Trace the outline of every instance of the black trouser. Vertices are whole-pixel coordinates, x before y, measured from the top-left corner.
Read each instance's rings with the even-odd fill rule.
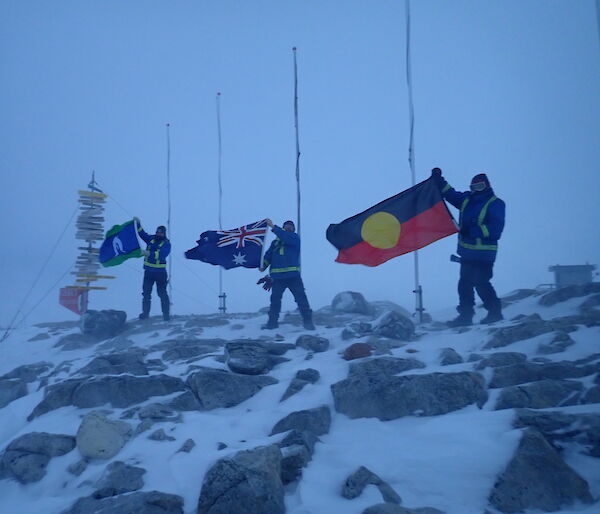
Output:
[[[166,271],[150,271],[146,270],[144,274],[143,285],[143,290],[142,313],[147,317],[150,311],[152,289],[155,282],[157,293],[161,300],[161,304],[163,316],[169,316],[170,306],[170,300],[167,291],[167,284],[168,280]]]
[[[483,302],[484,306],[490,313],[501,313],[501,303],[490,281],[493,276],[493,262],[465,261],[461,261],[460,278],[458,283],[459,305],[457,309],[459,313],[472,316],[474,312],[475,299],[474,294],[474,289]]]
[[[300,276],[289,278],[282,278],[274,279],[271,292],[269,318],[276,321],[278,319],[281,308],[281,302],[284,291],[288,288],[293,295],[303,319],[310,319],[312,312],[309,305],[302,280]]]

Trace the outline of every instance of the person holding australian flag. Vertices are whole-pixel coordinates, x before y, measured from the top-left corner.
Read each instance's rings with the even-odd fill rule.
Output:
[[[142,311],[138,319],[148,319],[151,305],[151,295],[154,284],[156,284],[157,293],[161,301],[162,314],[165,321],[170,321],[170,300],[167,291],[167,284],[168,280],[166,260],[171,250],[171,244],[169,240],[166,236],[166,227],[162,226],[157,227],[155,235],[150,235],[142,229],[140,219],[136,217],[134,219],[137,224],[137,231],[139,236],[147,245],[146,249],[141,252],[144,257],[144,269]]]
[[[270,276],[272,280],[272,286],[269,311],[267,324],[262,327],[266,329],[278,329],[278,320],[281,308],[281,302],[284,291],[288,288],[294,297],[303,320],[303,325],[306,330],[315,330],[312,318],[312,314],[306,294],[300,272],[300,237],[295,231],[295,224],[289,220],[284,223],[282,228],[273,224],[272,220],[266,219],[268,225],[277,237],[271,244],[269,248],[264,254],[262,264],[259,270],[264,271],[269,268]]]

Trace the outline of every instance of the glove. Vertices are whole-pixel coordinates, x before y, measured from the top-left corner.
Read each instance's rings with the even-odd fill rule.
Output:
[[[143,256],[148,257],[150,255],[150,251],[146,249],[144,250],[141,251],[141,252]]]
[[[437,186],[441,189],[446,185],[446,181],[443,177],[442,175],[442,171],[440,168],[436,167],[431,170],[431,177],[434,181]]]
[[[141,225],[141,223],[140,219],[136,216],[134,216],[133,219],[138,225]]]
[[[263,284],[263,289],[267,290],[265,291],[270,291],[272,287],[272,279],[270,276],[266,275],[258,280],[256,284]]]

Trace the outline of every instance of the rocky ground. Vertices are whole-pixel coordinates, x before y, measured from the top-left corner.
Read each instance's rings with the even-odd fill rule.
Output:
[[[329,306],[315,312],[316,333],[303,332],[298,314],[287,313],[278,331],[260,331],[265,315],[256,313],[219,316],[180,316],[167,323],[158,319],[126,321],[126,314],[108,310],[87,315],[82,323],[49,323],[14,332],[3,345],[0,372],[0,511],[34,513],[270,513],[469,514],[528,512],[600,513],[600,283],[546,292],[522,289],[503,299],[508,320],[489,327],[478,326],[451,330],[438,321],[415,327],[407,311],[390,302],[368,302],[358,293],[340,293]]]

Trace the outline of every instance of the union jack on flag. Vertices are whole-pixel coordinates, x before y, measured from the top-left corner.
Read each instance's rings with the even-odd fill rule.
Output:
[[[196,247],[185,252],[186,258],[203,261],[215,265],[219,265],[227,269],[237,267],[256,268],[260,267],[265,237],[268,229],[266,219],[231,230],[207,231],[202,233]]]

